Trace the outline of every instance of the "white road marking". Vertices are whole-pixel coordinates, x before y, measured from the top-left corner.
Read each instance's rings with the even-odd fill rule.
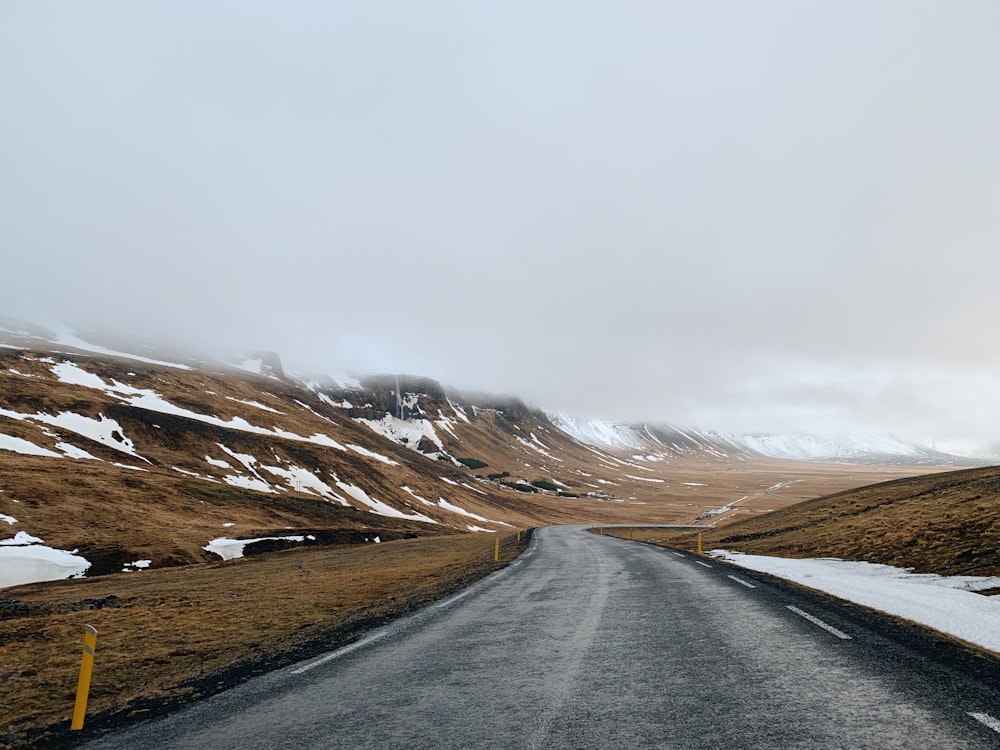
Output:
[[[685,555],[681,553],[675,552],[673,552],[671,553],[679,557],[685,557]]]
[[[467,590],[447,600],[436,605],[437,608],[445,608],[449,606],[473,592],[471,590]]]
[[[1000,733],[1000,721],[987,713],[969,712],[969,715],[986,726],[998,733]]]
[[[739,584],[751,589],[757,588],[752,584],[744,580],[732,575],[726,576]]]
[[[834,627],[792,605],[786,605],[787,608],[797,614],[821,628],[841,639],[848,640],[852,638],[850,636]]]
[[[699,561],[696,560],[695,563],[711,569],[713,566],[710,565],[706,563]]]
[[[314,662],[292,671],[291,673],[297,675],[302,674],[310,670],[323,664],[346,655],[355,651],[372,642],[379,640],[388,634],[384,630],[383,632],[363,638],[356,642],[331,653]]]

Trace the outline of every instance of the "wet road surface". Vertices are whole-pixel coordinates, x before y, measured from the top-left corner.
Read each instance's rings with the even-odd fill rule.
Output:
[[[913,632],[896,634],[886,619],[705,558],[588,533],[581,527],[554,527],[537,530],[529,550],[510,566],[456,595],[333,653],[274,672],[173,714],[89,742],[87,748],[187,748],[206,750],[230,748],[718,748],[1000,748],[999,695],[994,672],[980,680],[975,658],[951,664],[941,653],[955,651]]]

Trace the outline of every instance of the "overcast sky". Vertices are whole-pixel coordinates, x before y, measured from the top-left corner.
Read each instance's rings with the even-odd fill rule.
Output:
[[[7,0],[0,7],[0,245],[3,255],[0,313],[40,321],[60,314],[214,348],[276,349],[291,368],[349,368],[428,375],[461,388],[513,392],[548,410],[609,419],[645,419],[727,430],[886,432],[921,438],[1000,442],[1000,4],[995,0],[624,2],[546,1],[282,2],[49,2]]]

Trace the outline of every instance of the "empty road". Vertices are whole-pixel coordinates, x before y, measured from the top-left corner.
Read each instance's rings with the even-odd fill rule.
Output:
[[[963,656],[961,651],[889,624],[884,618],[692,555],[592,534],[578,526],[538,529],[528,551],[512,565],[468,589],[339,651],[274,672],[183,710],[88,743],[86,748],[189,748],[199,750],[234,748],[726,748],[995,748],[1000,746],[999,695],[995,663]]]

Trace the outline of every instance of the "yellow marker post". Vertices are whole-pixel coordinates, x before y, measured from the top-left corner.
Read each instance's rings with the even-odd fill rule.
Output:
[[[629,539],[630,541],[633,540],[633,530],[634,529],[630,528],[629,533]]]
[[[494,560],[495,562],[499,560],[499,537],[495,537],[495,541]]]
[[[700,555],[702,554],[702,532],[698,532],[697,539],[697,554]]]
[[[521,536],[521,531],[519,528],[517,531],[517,541],[520,542]]]
[[[92,676],[97,634],[97,630],[88,624],[85,629],[83,654],[78,682],[76,700],[71,725],[71,730],[79,730],[83,727]]]

